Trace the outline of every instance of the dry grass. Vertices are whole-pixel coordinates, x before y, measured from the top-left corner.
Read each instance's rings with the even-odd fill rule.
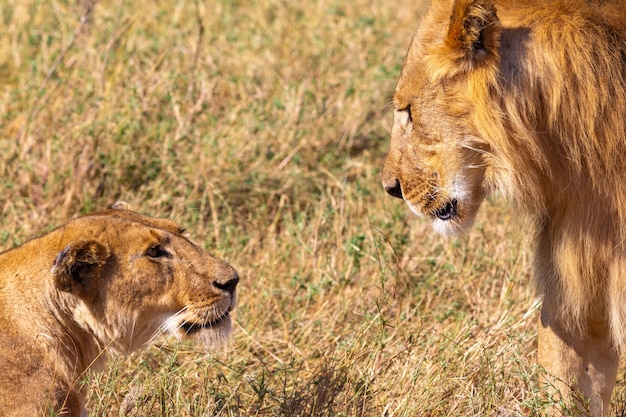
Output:
[[[234,338],[225,350],[206,354],[189,345],[163,343],[130,358],[112,358],[108,372],[88,376],[92,416],[415,416],[540,415],[546,403],[539,394],[534,324],[538,310],[531,282],[527,224],[499,201],[486,203],[474,229],[465,237],[447,242],[433,235],[425,222],[412,217],[402,203],[384,195],[379,183],[379,168],[386,149],[391,116],[388,106],[402,60],[422,7],[421,3],[391,0],[245,1],[80,1],[7,0],[0,8],[4,29],[0,35],[0,182],[3,194],[0,246],[7,249],[72,217],[124,199],[146,214],[175,218],[214,253],[236,266],[242,277]]]

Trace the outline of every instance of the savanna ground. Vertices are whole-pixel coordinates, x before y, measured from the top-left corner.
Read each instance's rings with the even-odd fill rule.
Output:
[[[1,207],[0,248],[8,249],[77,215],[106,207],[120,198],[143,213],[176,219],[196,241],[237,268],[242,278],[232,341],[209,355],[196,347],[167,340],[129,358],[112,357],[107,372],[88,375],[90,416],[507,416],[540,415],[547,402],[539,392],[534,325],[539,307],[532,285],[528,223],[498,199],[486,202],[472,232],[448,242],[432,234],[427,221],[413,217],[402,202],[385,195],[378,180],[391,126],[390,97],[423,3],[394,0],[241,1],[143,0],[100,1],[6,0],[0,6],[0,167]],[[619,385],[614,403],[620,416],[626,389]]]

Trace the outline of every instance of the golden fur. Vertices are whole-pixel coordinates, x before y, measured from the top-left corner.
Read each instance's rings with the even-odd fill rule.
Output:
[[[391,195],[404,198],[413,212],[433,217],[435,229],[444,234],[456,233],[470,225],[484,197],[495,190],[513,199],[534,218],[536,226],[535,279],[544,298],[539,329],[539,359],[555,380],[561,394],[567,394],[570,387],[581,390],[586,396],[593,416],[606,413],[617,370],[618,354],[626,345],[626,127],[626,7],[623,1],[542,0],[506,1],[476,0],[434,1],[410,44],[394,96],[396,110],[390,148],[383,170],[383,185]]]
[[[104,364],[107,350],[129,353],[148,343],[163,331],[194,338],[207,346],[224,340],[232,330],[229,313],[235,304],[235,289],[238,279],[236,271],[225,263],[213,257],[184,237],[178,227],[169,220],[151,218],[122,208],[78,218],[42,237],[32,240],[17,248],[0,254],[0,321],[4,324],[0,336],[0,408],[2,416],[34,416],[39,415],[86,416],[82,390],[77,385],[83,374],[90,368],[99,368]]]

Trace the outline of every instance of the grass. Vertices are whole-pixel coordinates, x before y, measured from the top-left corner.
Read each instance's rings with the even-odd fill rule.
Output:
[[[9,248],[75,217],[123,199],[145,214],[176,219],[202,245],[237,268],[241,276],[234,336],[226,348],[207,353],[194,346],[166,340],[129,358],[112,357],[106,372],[88,375],[90,416],[507,416],[540,415],[548,403],[539,391],[535,325],[538,307],[530,275],[531,264],[526,222],[499,200],[486,202],[472,232],[450,242],[433,235],[426,221],[412,217],[401,201],[385,196],[378,177],[392,123],[389,104],[399,69],[424,4],[390,0],[243,1],[231,0],[97,1],[13,0],[0,5],[0,128],[1,248]],[[623,409],[624,384],[620,380],[614,407]]]

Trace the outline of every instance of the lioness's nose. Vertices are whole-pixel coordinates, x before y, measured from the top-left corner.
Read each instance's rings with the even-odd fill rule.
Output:
[[[237,272],[235,271],[231,277],[224,279],[215,280],[213,283],[214,286],[221,290],[226,291],[232,295],[235,291],[237,285],[239,281],[239,277]]]

